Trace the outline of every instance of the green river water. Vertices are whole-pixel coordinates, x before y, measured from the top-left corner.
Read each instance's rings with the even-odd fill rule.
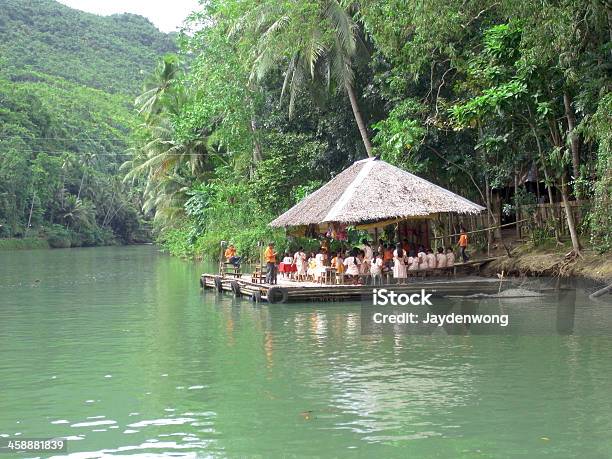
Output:
[[[612,339],[607,336],[561,336],[553,332],[546,336],[361,336],[359,303],[260,305],[211,292],[200,292],[198,277],[205,266],[161,255],[152,246],[44,251],[0,252],[0,435],[5,438],[68,437],[68,452],[56,455],[77,458],[110,456],[151,457],[371,457],[460,458],[551,457],[612,458]],[[576,328],[584,317],[596,317],[599,324],[612,314],[609,303],[590,303],[581,291],[576,293]],[[554,301],[524,299],[505,306],[537,310],[539,318],[555,320]]]

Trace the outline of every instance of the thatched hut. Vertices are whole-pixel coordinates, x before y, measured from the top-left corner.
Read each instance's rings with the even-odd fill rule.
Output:
[[[419,235],[418,239],[428,242],[429,227],[425,221],[444,213],[475,214],[482,212],[485,208],[439,186],[377,158],[368,158],[354,163],[327,183],[270,223],[271,227],[307,227],[315,225],[322,227],[333,224],[350,225],[363,228],[380,228],[397,223],[397,236],[408,236],[412,232]],[[411,228],[406,226],[406,221],[412,221]],[[419,222],[425,222],[424,226]]]

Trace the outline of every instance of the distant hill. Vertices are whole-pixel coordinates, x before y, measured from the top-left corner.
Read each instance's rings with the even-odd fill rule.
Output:
[[[173,37],[160,31],[148,20],[140,16],[129,14],[115,15],[104,17],[72,9],[53,0],[0,0],[0,54],[8,65],[19,70],[34,70],[108,92],[136,94],[141,88],[142,72],[149,72],[153,67],[158,56],[175,50]]]
[[[131,197],[129,188],[122,184],[118,168],[125,159],[136,118],[132,101],[142,88],[143,82],[163,55],[176,50],[174,37],[161,32],[144,17],[128,14],[103,17],[72,9],[52,0],[0,0],[0,238],[40,234],[59,246],[104,244],[114,240],[132,241],[139,225],[138,205]]]

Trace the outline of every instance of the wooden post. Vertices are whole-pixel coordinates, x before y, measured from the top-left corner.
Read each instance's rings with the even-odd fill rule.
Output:
[[[224,252],[224,248],[227,243],[226,241],[221,241],[220,244],[219,266],[218,273],[219,271],[219,275],[223,274],[223,269],[222,271],[223,265],[223,260]]]
[[[518,177],[518,172],[515,168],[514,179],[514,190],[515,212],[515,218],[517,223],[516,226],[516,236],[519,241],[521,238],[521,232],[519,223],[520,217],[520,207],[518,197],[519,182]]]

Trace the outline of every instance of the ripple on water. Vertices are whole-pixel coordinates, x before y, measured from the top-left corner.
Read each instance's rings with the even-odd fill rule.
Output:
[[[116,421],[112,420],[101,420],[99,421],[87,422],[83,422],[72,424],[71,427],[89,427],[105,425],[111,425],[116,424]]]
[[[128,424],[128,427],[137,428],[141,427],[154,426],[180,425],[193,422],[197,420],[194,418],[184,417],[186,418],[165,418],[149,420],[145,420],[130,424]]]

